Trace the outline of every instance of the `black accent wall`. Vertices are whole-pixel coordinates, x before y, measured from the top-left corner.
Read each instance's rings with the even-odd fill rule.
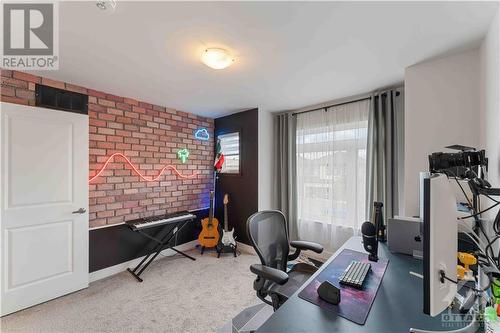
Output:
[[[89,272],[93,272],[102,269],[135,259],[145,255],[155,246],[155,243],[137,232],[133,232],[127,225],[123,224],[113,226],[89,230]],[[200,219],[208,216],[208,209],[190,212],[197,216],[195,221],[187,224],[177,235],[177,239],[173,238],[170,245],[180,245],[196,239],[201,229]],[[170,225],[163,230],[163,226],[159,226],[147,230],[148,233],[159,238],[170,230]]]
[[[235,228],[235,234],[237,237],[237,241],[250,244],[246,232],[246,222],[247,218],[258,210],[258,108],[242,112],[215,119],[215,131],[214,140],[217,140],[218,135],[234,132],[240,132],[240,175],[224,174],[218,174],[218,178],[216,182],[216,209],[215,214],[222,226],[224,222],[223,218],[224,214],[223,209],[223,197],[225,193],[229,194],[228,216],[229,222],[229,228]]]

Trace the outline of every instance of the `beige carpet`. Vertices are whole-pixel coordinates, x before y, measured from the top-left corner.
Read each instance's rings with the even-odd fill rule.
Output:
[[[187,252],[196,257],[197,261],[192,261],[179,255],[163,258],[155,262],[143,273],[144,283],[138,283],[127,271],[93,283],[86,289],[4,317],[0,321],[0,331],[5,332],[185,332],[215,332],[246,307],[259,303],[252,286],[254,276],[249,270],[250,264],[259,262],[258,257],[244,253],[236,258],[228,255],[217,260],[214,253],[206,253],[202,256],[195,250]]]

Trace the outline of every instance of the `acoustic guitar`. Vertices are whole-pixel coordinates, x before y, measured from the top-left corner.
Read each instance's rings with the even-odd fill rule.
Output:
[[[199,235],[198,240],[202,248],[216,247],[219,241],[220,236],[218,231],[219,221],[214,216],[214,206],[213,202],[214,196],[214,191],[210,191],[210,201],[209,216],[201,220],[202,230]]]

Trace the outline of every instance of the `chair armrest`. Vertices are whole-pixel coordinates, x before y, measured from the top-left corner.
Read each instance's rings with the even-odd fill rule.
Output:
[[[323,246],[317,243],[306,241],[290,241],[290,246],[300,250],[310,250],[317,253],[322,253],[323,249]]]
[[[260,264],[254,264],[250,266],[250,271],[255,274],[265,279],[270,280],[281,285],[285,284],[288,280],[289,277],[288,274],[280,270],[262,265]]]

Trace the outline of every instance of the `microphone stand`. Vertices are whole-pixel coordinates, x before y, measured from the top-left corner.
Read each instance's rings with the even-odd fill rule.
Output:
[[[386,242],[386,237],[385,226],[383,220],[383,213],[382,209],[383,207],[383,203],[381,202],[374,202],[374,222],[376,229],[376,241],[379,242]]]
[[[368,258],[370,261],[377,262],[378,260],[378,247],[381,236],[380,231],[381,233],[381,228],[383,228],[382,221],[382,211],[383,203],[381,202],[374,202],[374,221],[373,221],[375,228],[375,241],[374,250],[370,253]]]

